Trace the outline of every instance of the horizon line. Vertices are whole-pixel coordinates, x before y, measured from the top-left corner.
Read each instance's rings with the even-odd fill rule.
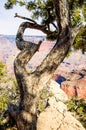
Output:
[[[0,36],[4,36],[7,35],[12,36],[16,36],[16,34],[0,34]],[[46,37],[46,35],[26,35],[26,34],[23,36],[41,36]]]

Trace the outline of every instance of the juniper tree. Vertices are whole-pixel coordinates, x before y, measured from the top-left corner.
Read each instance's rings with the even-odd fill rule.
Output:
[[[18,108],[15,110],[11,105],[9,108],[9,114],[15,119],[17,126],[18,130],[36,130],[37,118],[37,112],[38,102],[40,99],[40,93],[50,80],[51,79],[53,74],[62,61],[63,61],[69,50],[76,40],[75,39],[78,34],[82,29],[86,30],[86,21],[85,23],[86,17],[86,1],[84,0],[31,0],[26,0],[28,1],[22,0],[8,0],[6,4],[5,5],[6,8],[12,8],[18,4],[21,6],[25,6],[25,10],[26,8],[30,13],[31,11],[31,18],[27,18],[16,13],[15,16],[16,17],[28,20],[19,25],[18,31],[16,35],[16,44],[17,46],[21,51],[17,56],[14,62],[14,69],[20,92],[20,102]],[[45,36],[49,39],[56,39],[56,43],[50,52],[38,67],[32,72],[28,72],[26,68],[26,66],[34,54],[38,51],[40,46],[41,46],[41,42],[37,43],[39,44],[32,43],[28,41],[28,42],[23,39],[23,35],[26,28],[38,29],[47,35]],[[84,43],[80,48],[84,50],[85,51],[86,46]],[[80,35],[82,39],[82,36],[86,37],[83,30],[81,34]],[[77,42],[78,47],[79,45],[83,43],[79,40],[81,42]],[[40,23],[38,23],[38,22],[40,18]]]

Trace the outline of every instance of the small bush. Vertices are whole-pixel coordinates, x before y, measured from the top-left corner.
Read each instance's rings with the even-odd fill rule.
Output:
[[[66,104],[67,104],[68,110],[73,113],[74,116],[80,121],[82,125],[86,128],[86,101],[83,99],[79,99],[76,97],[71,98],[73,99],[68,100]]]

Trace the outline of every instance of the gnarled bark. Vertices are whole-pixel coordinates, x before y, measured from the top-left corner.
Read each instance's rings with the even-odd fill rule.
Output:
[[[66,0],[54,0],[54,4],[56,12],[58,28],[59,28],[59,32],[56,44],[55,45],[51,51],[46,57],[41,64],[41,65],[38,66],[34,72],[30,73],[27,72],[26,67],[27,64],[32,57],[39,48],[41,44],[41,42],[40,42],[37,44],[36,44],[29,42],[23,40],[23,35],[26,28],[32,27],[32,25],[30,23],[26,22],[22,23],[19,28],[16,37],[16,44],[17,46],[21,51],[16,58],[14,62],[14,69],[20,92],[20,102],[18,110],[14,112],[13,108],[12,111],[10,113],[12,117],[14,117],[15,120],[18,128],[20,130],[36,130],[37,116],[37,108],[38,102],[40,98],[40,92],[46,85],[50,79],[51,79],[52,75],[60,63],[62,62],[66,55],[70,47],[73,42],[75,35],[72,35],[73,30],[70,28],[69,19],[69,14],[67,2]],[[43,28],[40,30],[42,30]],[[76,33],[77,35],[77,32]]]

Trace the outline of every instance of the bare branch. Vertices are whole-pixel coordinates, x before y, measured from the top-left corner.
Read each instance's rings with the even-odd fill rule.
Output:
[[[21,16],[16,13],[15,14],[14,18],[15,17],[16,17],[27,20],[33,23],[35,23],[37,22],[29,18]]]
[[[50,29],[50,27],[44,25],[36,24],[38,23],[33,20],[32,19],[21,16],[16,13],[15,12],[15,17],[21,18],[29,21],[30,22],[25,22],[20,25],[21,26],[19,27],[24,26],[22,30],[23,31],[27,28],[35,29],[39,30],[48,35],[49,34],[53,33]],[[57,29],[56,25],[54,23],[50,23],[56,28]],[[46,25],[47,25],[47,24],[46,23]]]
[[[54,24],[56,23],[51,23],[56,29],[58,32],[58,29],[56,25]]]

